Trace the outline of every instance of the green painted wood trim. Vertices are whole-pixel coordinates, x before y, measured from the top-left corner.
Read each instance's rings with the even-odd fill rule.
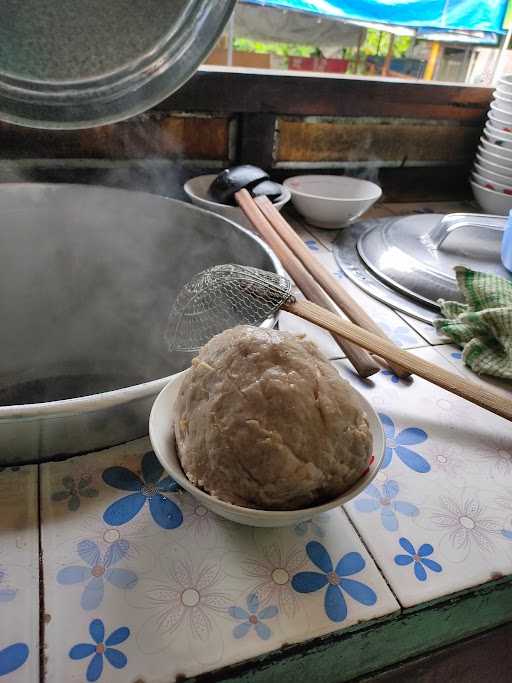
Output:
[[[512,575],[410,610],[405,610],[397,615],[356,626],[339,633],[282,649],[244,663],[205,674],[193,679],[197,683],[219,682],[240,683],[298,683],[304,681],[320,681],[324,683],[342,683],[372,672],[376,672],[405,660],[439,648],[508,622],[512,622]]]

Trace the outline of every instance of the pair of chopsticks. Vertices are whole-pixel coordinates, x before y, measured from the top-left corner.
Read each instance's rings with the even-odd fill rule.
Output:
[[[308,300],[319,305],[335,314],[339,314],[331,299],[352,322],[375,334],[387,339],[385,334],[363,309],[343,288],[319,261],[312,255],[299,237],[266,196],[261,196],[253,199],[247,190],[243,189],[235,194],[236,201],[249,219],[258,233],[276,254],[287,272]],[[334,332],[331,332],[334,338],[360,376],[368,377],[381,370],[380,366],[366,351]],[[407,377],[411,374],[398,365],[390,365],[394,373],[403,378]]]
[[[362,348],[387,360],[391,368],[402,377],[413,373],[442,388],[512,422],[512,401],[471,381],[467,380],[432,363],[399,348],[387,339],[383,333],[310,253],[289,225],[266,197],[253,198],[244,188],[235,194],[237,202],[260,235],[279,257],[283,265],[297,285],[310,300],[306,301],[295,301],[284,304],[282,308],[331,332],[361,375],[368,376],[379,369],[369,354],[362,355]],[[343,319],[327,297],[322,287],[352,321]]]

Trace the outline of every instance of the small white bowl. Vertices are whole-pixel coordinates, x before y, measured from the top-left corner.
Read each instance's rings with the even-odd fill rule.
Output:
[[[474,171],[472,175],[472,179],[478,184],[484,188],[507,194],[507,195],[512,196],[512,178],[510,183],[503,183],[489,179],[484,176],[482,176],[475,171]]]
[[[495,91],[495,94],[498,95],[505,97],[512,97],[512,85],[503,83],[500,81]]]
[[[184,186],[184,191],[190,199],[192,203],[200,207],[221,215],[244,227],[254,231],[254,227],[240,208],[216,202],[209,198],[208,191],[210,186],[217,174],[208,174],[189,179]],[[287,188],[283,186],[283,191],[282,198],[273,205],[280,211],[285,204],[290,200],[290,192]]]
[[[512,88],[512,74],[508,74],[501,76],[499,80],[499,85],[504,85],[509,87]]]
[[[496,106],[505,112],[512,113],[512,97],[507,96],[500,93],[496,91],[494,95]]]
[[[512,135],[508,139],[503,137],[504,134],[499,134],[499,137],[498,137],[487,129],[485,129],[485,138],[482,137],[481,140],[486,140],[490,143],[503,150],[512,151]]]
[[[478,153],[483,158],[488,160],[494,164],[508,169],[512,169],[512,159],[508,157],[503,154],[496,154],[490,151],[481,144],[478,149]]]
[[[476,162],[485,169],[497,174],[498,174],[508,177],[506,178],[512,177],[512,168],[508,168],[500,164],[496,164],[491,161],[487,158],[477,153],[476,158]]]
[[[474,196],[478,203],[485,212],[494,215],[507,215],[512,208],[512,196],[483,187],[474,181],[470,181]]]
[[[512,142],[512,131],[511,127],[508,131],[506,126],[497,127],[493,125],[490,119],[486,124],[484,130],[490,141],[496,144],[495,140],[496,141]]]
[[[489,117],[492,113],[497,118],[502,121],[506,123],[512,122],[512,112],[508,111],[502,107],[496,100],[490,103]]]
[[[385,437],[381,423],[371,404],[360,394],[356,392],[360,406],[366,413],[373,439],[373,458],[366,473],[348,490],[341,495],[324,504],[304,509],[285,511],[271,511],[247,508],[223,502],[200,489],[190,482],[183,471],[177,454],[174,433],[174,405],[182,382],[189,369],[179,374],[159,393],[152,407],[149,422],[149,433],[153,449],[163,467],[181,487],[192,495],[206,507],[218,515],[235,522],[254,527],[280,527],[291,526],[301,521],[307,520],[320,513],[341,506],[356,496],[370,484],[380,467],[385,451]]]
[[[474,166],[474,172],[480,176],[485,179],[486,182],[495,182],[509,186],[512,186],[512,175],[508,177],[502,174],[494,172],[483,167],[482,165],[475,161]]]
[[[505,114],[501,114],[491,107],[494,107],[492,102],[491,106],[488,112],[488,119],[496,126],[500,126],[508,128],[512,128],[512,119],[509,115]]]
[[[505,96],[512,97],[512,78],[509,74],[508,76],[504,76],[499,79],[498,84],[496,91],[505,95]]]
[[[490,141],[486,139],[482,136],[480,139],[480,144],[483,149],[495,155],[499,156],[503,156],[504,158],[512,161],[512,150],[507,146],[511,143],[506,143],[499,141],[500,144],[495,144]]]
[[[349,225],[364,213],[379,199],[382,194],[381,188],[372,182],[346,176],[324,175],[305,175],[288,178],[283,184],[290,190],[293,204],[297,210],[311,225],[328,229],[338,229]]]

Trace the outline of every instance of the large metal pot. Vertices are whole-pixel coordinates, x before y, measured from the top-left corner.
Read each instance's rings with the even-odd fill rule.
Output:
[[[75,454],[124,442],[147,434],[147,418],[154,397],[171,376],[189,365],[190,355],[167,352],[164,337],[167,318],[177,290],[195,273],[216,264],[233,262],[278,271],[281,267],[273,254],[255,235],[220,216],[179,201],[145,193],[80,185],[0,184],[0,464],[15,464],[43,460],[59,454]]]

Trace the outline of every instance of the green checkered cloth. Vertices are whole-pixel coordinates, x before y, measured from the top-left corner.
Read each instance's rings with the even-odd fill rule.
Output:
[[[464,363],[477,373],[512,379],[512,281],[490,274],[476,272],[461,266],[456,266],[455,272],[458,285],[467,303],[449,302],[440,299],[438,303],[444,318],[434,321],[435,328],[446,335],[463,348]]]

